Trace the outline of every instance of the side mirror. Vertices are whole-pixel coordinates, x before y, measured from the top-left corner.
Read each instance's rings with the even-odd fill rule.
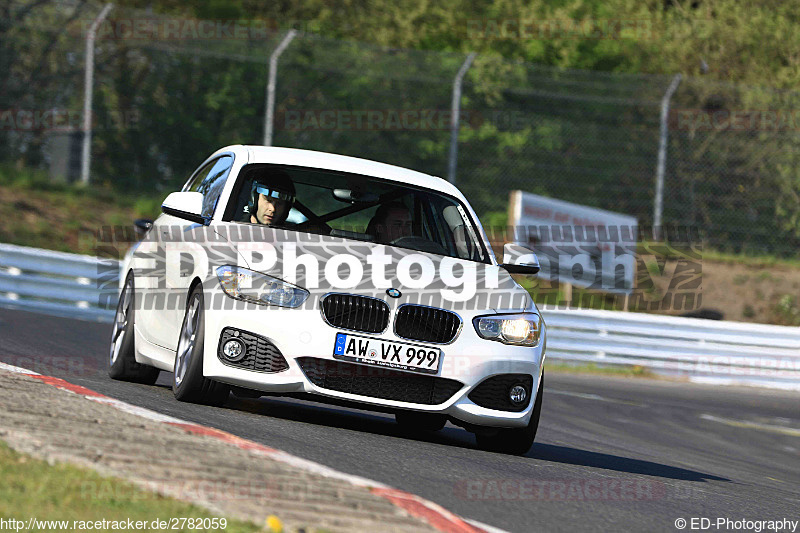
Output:
[[[186,191],[187,192],[174,192],[169,195],[162,204],[162,211],[166,214],[194,222],[198,224],[207,225],[208,221],[207,218],[202,216],[203,198],[203,193]]]
[[[139,240],[143,240],[147,233],[152,227],[154,221],[147,219],[136,219],[133,224],[135,232]]]
[[[520,274],[533,275],[538,273],[540,269],[540,265],[538,259],[535,254],[531,249],[521,245],[512,243],[505,243],[503,251],[503,262],[500,266],[507,270],[511,274]]]

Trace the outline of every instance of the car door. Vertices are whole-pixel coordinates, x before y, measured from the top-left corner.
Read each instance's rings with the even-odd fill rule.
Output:
[[[204,245],[203,240],[189,239],[185,238],[187,232],[200,228],[202,225],[174,216],[163,214],[156,220],[153,231],[158,243],[159,252],[163,258],[164,271],[160,289],[163,293],[152,309],[143,309],[136,321],[141,323],[149,341],[171,350],[177,349],[177,343],[184,313],[187,293],[197,267],[191,260],[187,260],[189,248]],[[202,193],[204,197],[202,215],[209,218],[213,217],[217,202],[223,189],[234,160],[232,155],[223,155],[205,164],[193,174],[182,190]],[[207,273],[198,274],[204,279]]]

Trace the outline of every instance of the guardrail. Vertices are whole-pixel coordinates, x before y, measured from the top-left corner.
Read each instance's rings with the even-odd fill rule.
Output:
[[[119,261],[75,254],[4,244],[0,244],[0,306],[18,308],[62,316],[107,322],[113,321],[119,274]]]
[[[542,312],[548,328],[547,358],[570,362],[620,366],[639,366],[656,372],[687,376],[694,381],[751,384],[800,390],[800,328],[610,311],[562,309],[544,308]],[[19,308],[63,316],[108,322],[113,319],[118,284],[119,261],[4,244],[0,244],[0,306]]]
[[[793,327],[610,311],[548,309],[543,307],[542,312],[548,328],[547,356],[554,359],[608,365],[640,366],[655,372],[687,376],[693,381],[726,384],[749,384],[800,390],[800,328]]]

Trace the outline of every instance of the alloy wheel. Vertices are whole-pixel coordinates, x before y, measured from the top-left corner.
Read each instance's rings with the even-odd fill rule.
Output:
[[[175,384],[180,385],[186,374],[195,346],[196,339],[199,326],[199,317],[200,319],[199,306],[200,302],[199,298],[195,297],[187,310],[177,349],[175,367]]]
[[[128,328],[128,319],[131,302],[131,288],[132,282],[127,280],[122,292],[115,316],[112,332],[112,339],[110,351],[110,364],[114,364],[118,357]]]

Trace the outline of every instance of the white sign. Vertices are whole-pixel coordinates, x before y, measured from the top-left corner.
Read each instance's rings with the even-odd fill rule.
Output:
[[[545,197],[517,190],[511,192],[508,224],[514,228],[515,234],[512,238],[515,242],[532,248],[536,253],[541,265],[540,276],[556,281],[582,287],[617,293],[630,293],[634,287],[638,223],[635,217]]]

